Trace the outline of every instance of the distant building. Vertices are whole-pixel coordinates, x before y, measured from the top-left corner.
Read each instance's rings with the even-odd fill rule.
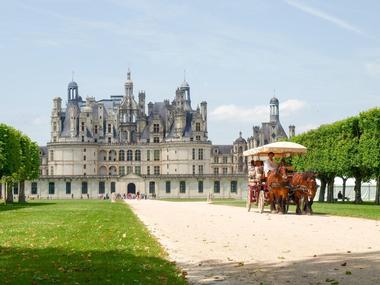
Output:
[[[63,106],[61,97],[54,98],[51,116],[51,139],[46,148],[41,146],[41,175],[39,180],[28,182],[26,189],[27,195],[43,197],[62,198],[98,197],[110,193],[134,194],[138,192],[157,197],[206,197],[210,192],[216,197],[240,197],[247,184],[246,173],[246,164],[242,153],[247,147],[247,141],[240,136],[230,145],[224,146],[214,145],[208,140],[207,117],[207,102],[203,101],[193,110],[189,84],[185,81],[176,89],[174,99],[148,103],[146,109],[146,93],[139,90],[137,100],[134,95],[134,85],[129,71],[124,85],[125,95],[113,95],[108,99],[97,100],[92,97],[86,97],[85,102],[79,94],[78,84],[73,81],[68,84],[66,105]]]
[[[288,137],[283,128],[280,122],[279,113],[279,101],[275,96],[270,101],[270,118],[269,122],[262,122],[262,126],[253,126],[253,135],[248,138],[248,148],[253,148],[257,147],[274,142],[284,139],[287,139]],[[290,124],[289,129],[289,138],[293,137],[295,134],[295,126]]]

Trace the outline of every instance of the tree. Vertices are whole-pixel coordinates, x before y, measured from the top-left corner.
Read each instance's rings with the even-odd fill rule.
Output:
[[[360,142],[359,146],[362,157],[363,164],[369,169],[370,175],[376,179],[376,185],[375,204],[380,204],[380,108],[375,108],[365,112],[360,113],[359,118],[359,123],[362,134],[360,138]]]
[[[0,141],[2,144],[2,151],[3,161],[2,166],[0,170],[0,176],[1,180],[5,182],[6,186],[6,203],[13,203],[12,183],[17,179],[17,174],[20,164],[20,146],[19,139],[21,135],[17,130],[4,124],[0,124]]]

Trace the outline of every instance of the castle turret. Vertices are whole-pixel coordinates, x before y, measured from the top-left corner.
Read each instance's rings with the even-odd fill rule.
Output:
[[[145,115],[145,97],[146,99],[145,91],[140,91],[138,96],[139,104],[139,110],[141,115]]]
[[[275,97],[273,97],[270,101],[270,122],[278,122],[279,120],[279,100]]]
[[[295,136],[295,126],[293,125],[289,125],[289,138],[291,138]]]

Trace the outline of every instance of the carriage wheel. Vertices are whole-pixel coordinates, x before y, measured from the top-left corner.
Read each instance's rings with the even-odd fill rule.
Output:
[[[261,214],[262,212],[263,214],[265,203],[264,191],[260,191],[259,193],[258,202],[258,208]]]

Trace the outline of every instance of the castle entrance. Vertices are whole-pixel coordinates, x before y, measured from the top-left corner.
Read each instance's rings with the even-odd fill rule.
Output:
[[[129,183],[127,186],[127,194],[136,194],[136,185],[133,183]]]

